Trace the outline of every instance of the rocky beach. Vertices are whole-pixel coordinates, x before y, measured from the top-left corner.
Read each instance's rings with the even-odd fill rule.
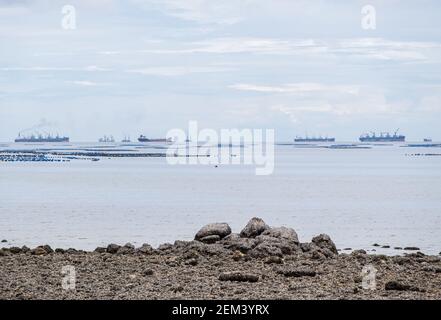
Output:
[[[254,218],[238,233],[233,233],[227,223],[215,223],[204,226],[197,232],[193,241],[177,241],[173,244],[164,244],[155,249],[147,243],[137,248],[130,244],[121,245],[113,244],[89,252],[73,249],[54,249],[46,244],[32,249],[25,247],[9,247],[0,249],[0,299],[249,299],[441,299],[441,256],[427,256],[415,248],[414,252],[398,256],[368,254],[363,250],[355,250],[350,253],[339,252],[332,240],[327,234],[320,234],[308,242],[300,242],[294,229],[286,227],[270,227],[262,219]],[[75,285],[66,288],[65,281],[70,276],[69,283]]]

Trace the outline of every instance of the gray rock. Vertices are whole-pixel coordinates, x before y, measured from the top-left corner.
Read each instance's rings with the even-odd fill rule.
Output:
[[[254,238],[262,233],[270,228],[262,219],[255,217],[254,216],[247,224],[244,229],[240,232],[240,236],[244,238]]]
[[[210,236],[216,235],[220,237],[220,239],[224,238],[230,234],[231,234],[231,230],[230,226],[226,223],[215,223],[211,224],[208,224],[203,227],[199,230],[195,236],[195,240],[200,240],[205,237]]]
[[[405,247],[404,250],[413,251],[417,251],[421,249],[417,247],[416,247]]]
[[[258,245],[248,252],[249,255],[254,258],[263,258],[273,256],[283,257],[283,253],[281,248],[275,244],[267,242],[263,242],[258,244]]]
[[[286,277],[315,277],[317,273],[313,270],[308,268],[284,268],[279,270],[278,269],[278,273],[282,274]]]
[[[31,254],[34,255],[46,255],[47,253],[43,246],[39,246],[39,247],[34,248],[36,249],[31,250]]]
[[[252,274],[245,273],[241,272],[226,272],[220,274],[219,279],[221,281],[227,281],[246,282],[256,282],[259,280],[259,276]]]
[[[142,254],[150,255],[154,253],[154,249],[148,244],[143,244],[140,248],[136,249],[136,252],[138,252]]]
[[[31,249],[24,245],[21,249],[23,253],[27,253],[31,251]]]
[[[421,289],[415,286],[409,285],[409,284],[398,281],[390,281],[385,284],[385,290],[406,291],[422,291]]]
[[[65,253],[70,254],[78,254],[79,252],[79,251],[73,248],[70,248],[66,250]]]
[[[246,253],[256,246],[258,242],[256,239],[245,238],[241,238],[238,234],[230,234],[230,235],[224,238],[220,243],[226,248],[230,250],[237,251],[239,251],[243,253]]]
[[[128,243],[118,249],[117,254],[131,254],[135,252],[135,248],[132,244]]]
[[[61,248],[56,248],[55,251],[55,253],[64,254],[65,252],[65,250]]]
[[[297,245],[299,244],[298,236],[294,229],[290,228],[283,227],[279,227],[277,228],[272,228],[265,230],[262,234],[262,235],[271,237],[292,242]]]
[[[4,239],[0,242],[2,243],[6,243],[9,242],[5,239]]]
[[[311,242],[321,249],[325,249],[330,251],[333,254],[337,255],[338,253],[337,249],[334,243],[328,235],[324,234],[319,234],[321,235],[314,237]],[[324,253],[326,256],[326,251]]]
[[[208,244],[212,244],[217,242],[221,240],[220,236],[218,235],[209,235],[211,236],[207,236],[200,239],[200,241]]]
[[[279,228],[273,228],[265,230],[262,234],[256,237],[257,244],[249,251],[249,255],[256,258],[260,258],[274,256],[282,257],[284,255],[290,255],[301,250],[296,232],[292,229],[283,227]]]
[[[109,244],[106,249],[107,253],[114,254],[116,254],[121,247],[122,246],[120,246],[116,244]]]
[[[97,247],[94,251],[94,252],[99,253],[104,253],[106,252],[106,248],[102,247]]]
[[[18,254],[22,252],[22,249],[18,247],[13,247],[9,248],[9,251],[13,254]]]
[[[173,249],[173,245],[169,243],[167,243],[159,245],[158,250],[160,251],[164,251]]]
[[[48,254],[52,253],[55,251],[48,245],[44,245],[43,248],[46,252]]]

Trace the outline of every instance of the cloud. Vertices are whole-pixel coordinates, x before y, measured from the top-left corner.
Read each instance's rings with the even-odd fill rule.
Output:
[[[106,83],[98,83],[93,81],[85,80],[77,80],[75,81],[67,81],[67,83],[69,83],[80,86],[87,87],[92,87],[103,86],[110,85]]]
[[[170,77],[187,75],[197,73],[211,73],[231,71],[234,70],[230,68],[216,67],[207,66],[209,67],[187,66],[177,66],[175,67],[154,67],[128,70],[128,72],[133,73],[138,73],[143,75],[162,76]]]
[[[230,88],[238,90],[259,92],[266,93],[292,93],[296,94],[313,93],[321,92],[322,93],[329,92],[345,94],[356,94],[360,91],[358,86],[342,85],[328,85],[317,83],[291,83],[287,84],[275,86],[268,86],[249,84],[235,84],[230,86]]]
[[[176,42],[173,48],[155,48],[140,50],[136,53],[165,54],[196,54],[200,53],[213,54],[249,54],[272,55],[292,55],[309,57],[313,56],[317,58],[324,57],[347,57],[356,59],[387,60],[401,62],[411,61],[418,62],[425,61],[435,58],[438,62],[441,51],[441,43],[435,42],[401,41],[397,41],[380,38],[359,38],[330,40],[309,38],[305,39],[252,38],[248,37],[230,37],[226,38],[218,38],[182,43]],[[111,52],[107,54],[120,54],[123,52]]]
[[[0,71],[4,71],[6,72],[10,71],[27,72],[53,72],[74,71],[97,72],[99,72],[111,71],[111,69],[99,67],[97,66],[75,67],[49,67],[33,66],[29,66],[27,67],[6,67],[0,68]]]

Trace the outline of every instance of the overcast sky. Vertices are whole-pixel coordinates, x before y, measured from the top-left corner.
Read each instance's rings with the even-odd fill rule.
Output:
[[[68,2],[55,0],[0,0],[0,141],[10,141],[22,130],[44,124],[42,130],[69,135],[73,141],[94,141],[104,134],[112,134],[119,139],[126,134],[134,138],[141,133],[154,137],[164,136],[170,128],[186,128],[188,120],[197,120],[202,128],[275,128],[277,140],[289,140],[304,133],[336,136],[340,140],[354,140],[365,131],[393,131],[398,128],[412,140],[430,137],[441,141],[441,4],[439,0],[404,1],[394,0],[370,1],[218,0],[73,0]],[[361,28],[362,7],[367,4],[374,5],[377,14],[375,31]],[[62,7],[68,4],[76,8],[76,30],[62,29]]]

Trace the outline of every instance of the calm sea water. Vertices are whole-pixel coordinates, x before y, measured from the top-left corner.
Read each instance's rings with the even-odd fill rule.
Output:
[[[54,247],[90,249],[110,243],[149,243],[155,246],[178,239],[190,240],[202,225],[212,222],[228,222],[237,233],[252,216],[262,217],[269,225],[294,227],[303,242],[310,241],[313,236],[322,233],[328,233],[340,248],[372,249],[373,242],[393,247],[418,246],[424,253],[437,254],[441,251],[441,156],[407,156],[416,153],[441,153],[441,148],[405,148],[394,144],[364,149],[339,150],[319,148],[297,148],[293,146],[276,146],[274,175],[257,177],[253,167],[234,165],[226,166],[184,165],[170,166],[164,158],[104,158],[97,162],[78,160],[64,163],[0,162],[0,238],[10,241],[5,245],[34,246],[47,243]],[[0,149],[27,148],[33,147],[2,144]],[[394,253],[398,251],[377,248],[377,252]],[[86,145],[71,145],[66,148],[86,148]]]

